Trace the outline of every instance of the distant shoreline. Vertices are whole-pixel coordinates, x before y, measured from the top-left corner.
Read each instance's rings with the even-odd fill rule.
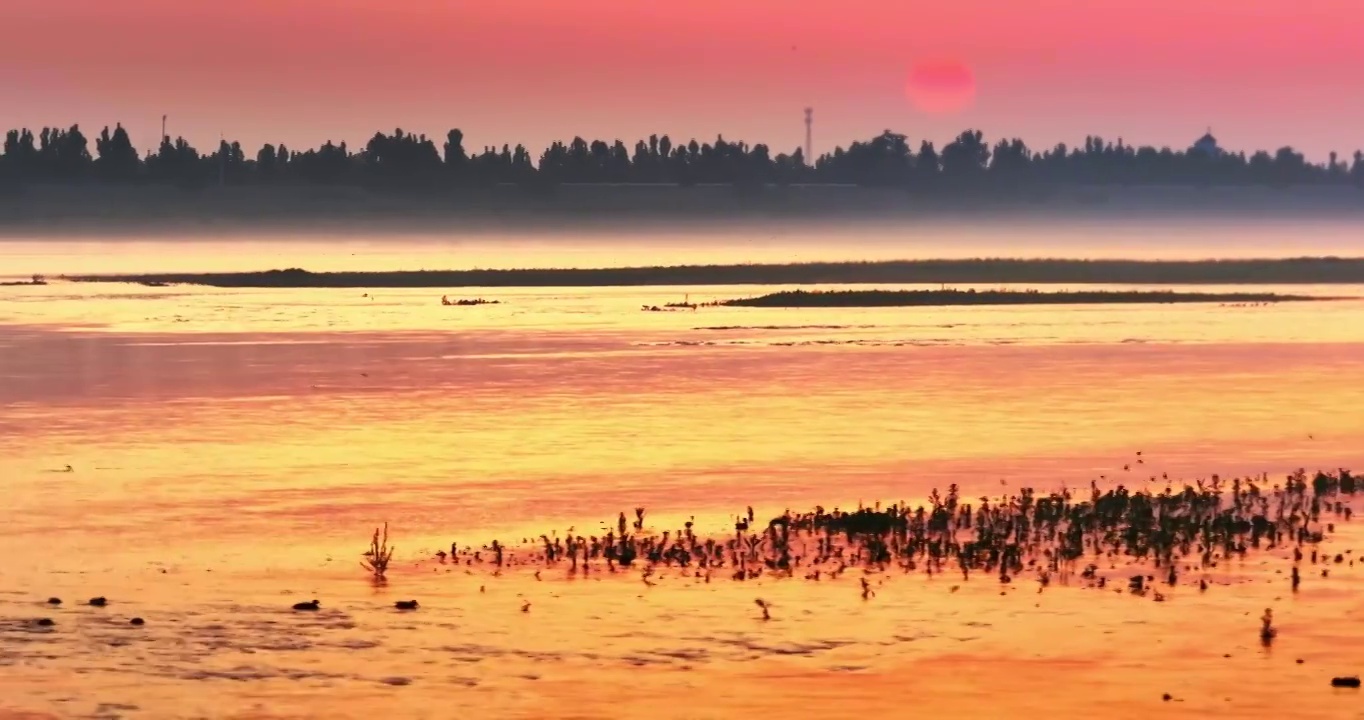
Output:
[[[878,284],[1067,284],[1165,285],[1364,284],[1364,258],[1311,257],[1286,259],[1166,261],[1046,259],[1037,260],[1009,259],[925,260],[780,264],[705,265],[579,269],[423,270],[416,271],[315,273],[296,268],[258,272],[205,273],[93,274],[62,276],[66,281],[135,283],[147,285],[183,284],[229,288],[464,288],[757,285]]]
[[[1156,291],[1123,292],[1107,291],[1040,292],[1034,291],[914,290],[893,291],[877,290],[827,291],[805,291],[797,290],[718,302],[719,306],[763,308],[835,308],[922,307],[1103,304],[1248,303],[1267,303],[1338,300],[1343,298],[1320,297],[1267,293],[1212,293]]]

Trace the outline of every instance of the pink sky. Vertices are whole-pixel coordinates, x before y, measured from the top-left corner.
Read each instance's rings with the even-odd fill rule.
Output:
[[[1018,134],[1038,149],[1062,141],[1078,145],[1088,133],[1140,143],[1185,146],[1210,126],[1228,148],[1274,148],[1289,143],[1316,158],[1364,147],[1364,94],[1356,89],[1364,60],[1364,2],[1355,0],[750,0],[306,0],[8,0],[0,47],[0,127],[124,123],[140,146],[155,142],[162,113],[170,114],[170,129],[208,150],[221,132],[253,149],[268,140],[302,148],[329,139],[363,143],[374,130],[398,128],[440,136],[451,126],[465,130],[468,146],[524,142],[536,151],[555,138],[620,138],[629,142],[653,132],[708,140],[718,134],[789,150],[803,142],[802,107],[814,106],[817,151],[887,129],[942,142],[969,125],[993,137]],[[917,61],[961,60],[973,69],[979,87],[974,105],[954,115],[925,115],[904,97],[909,70]]]

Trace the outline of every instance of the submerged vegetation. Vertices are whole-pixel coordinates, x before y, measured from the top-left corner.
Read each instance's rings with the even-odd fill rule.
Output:
[[[733,519],[733,531],[702,536],[692,519],[669,531],[650,526],[644,506],[619,514],[614,524],[593,535],[547,533],[513,548],[494,540],[480,547],[452,545],[418,567],[463,579],[485,570],[495,577],[521,572],[540,580],[596,577],[650,588],[732,581],[739,596],[752,589],[751,603],[729,605],[738,614],[760,622],[785,620],[790,606],[773,604],[755,591],[766,582],[825,582],[831,592],[857,593],[862,602],[876,602],[902,578],[921,577],[949,595],[974,582],[977,596],[1044,593],[1066,588],[1121,594],[1140,602],[1178,602],[1242,580],[1246,569],[1282,587],[1272,604],[1298,591],[1309,571],[1316,582],[1329,583],[1333,571],[1356,565],[1352,551],[1332,552],[1322,546],[1341,523],[1352,519],[1352,499],[1364,489],[1364,480],[1342,469],[1309,475],[1302,469],[1275,483],[1265,476],[1224,480],[1216,476],[1190,484],[1157,486],[1157,477],[1133,479],[1145,489],[1119,484],[1101,490],[1101,478],[1083,487],[1044,493],[1028,488],[974,500],[954,484],[943,494],[935,489],[924,502],[784,512],[761,522],[751,506]],[[1274,607],[1265,607],[1257,626],[1250,612],[1233,612],[1233,622],[1243,622],[1247,646],[1253,633],[1268,650],[1281,634],[1296,634],[1302,622],[1276,627]],[[385,526],[375,530],[365,565],[380,583],[393,554]],[[532,600],[522,592],[501,599],[505,613],[531,613]],[[294,602],[291,609],[300,616],[327,612],[318,599]],[[392,612],[411,613],[426,608],[415,598],[391,602]],[[1358,688],[1358,675],[1337,675],[1329,680],[1333,687]],[[1291,564],[1289,571],[1264,572],[1266,555]],[[51,617],[31,621],[41,634],[59,633]],[[443,601],[467,612],[468,596]],[[1126,471],[1144,463],[1140,452]],[[326,624],[326,628],[354,628],[346,624]],[[105,607],[102,596],[88,605]]]
[[[1007,305],[1208,303],[1267,303],[1289,301],[1327,300],[1331,298],[1263,293],[1187,293],[1167,291],[1064,291],[1060,292],[943,289],[939,290],[907,290],[787,291],[755,297],[730,300],[718,303],[725,306],[782,308],[819,307],[884,307],[917,306]]]
[[[1174,261],[1047,259],[998,259],[994,258],[776,264],[748,264],[597,268],[434,270],[381,272],[312,272],[298,268],[252,272],[208,273],[100,274],[67,276],[62,279],[80,282],[153,282],[241,288],[510,287],[681,286],[756,284],[806,285],[811,284],[965,284],[994,283],[1067,284],[1319,284],[1364,283],[1364,258],[1305,257],[1301,258]]]
[[[734,520],[732,536],[715,538],[696,534],[693,521],[660,533],[645,530],[645,508],[636,508],[633,524],[620,512],[615,528],[596,535],[546,533],[536,541],[524,540],[521,553],[495,540],[481,548],[452,546],[435,554],[441,564],[491,567],[497,573],[520,565],[542,569],[563,568],[570,574],[640,570],[644,584],[655,585],[663,570],[672,569],[695,582],[710,582],[713,577],[743,581],[766,577],[799,577],[809,581],[836,580],[851,569],[865,575],[890,572],[959,575],[962,582],[983,575],[1006,585],[1031,577],[1040,592],[1053,582],[1103,588],[1113,579],[1118,590],[1164,602],[1160,586],[1173,587],[1184,581],[1206,592],[1210,573],[1221,564],[1244,560],[1252,552],[1292,553],[1291,591],[1299,590],[1301,566],[1345,564],[1345,555],[1328,556],[1318,548],[1337,523],[1352,518],[1351,498],[1364,489],[1364,481],[1343,469],[1309,476],[1301,470],[1274,484],[1265,476],[1226,481],[1217,476],[1178,488],[1133,489],[1121,484],[1103,491],[1096,480],[1085,490],[1064,489],[1044,495],[1029,487],[997,498],[967,499],[955,483],[944,495],[934,490],[924,505],[897,504],[844,510],[819,506],[804,512],[787,511],[761,524],[751,506]],[[1129,568],[1111,579],[1106,572],[1121,565]],[[865,600],[874,594],[865,581],[861,589]]]
[[[370,548],[364,554],[365,559],[361,561],[361,565],[370,572],[374,581],[378,583],[386,582],[386,575],[394,550],[388,543],[388,525],[386,522],[382,527],[382,536],[380,528],[376,528],[372,537]]]
[[[10,286],[14,287],[23,286],[44,286],[48,284],[44,276],[35,274],[28,280],[18,281],[6,281],[0,282],[0,286]]]
[[[499,300],[489,300],[482,298],[463,298],[452,301],[446,296],[441,297],[441,304],[444,306],[475,306],[493,304],[501,304]]]

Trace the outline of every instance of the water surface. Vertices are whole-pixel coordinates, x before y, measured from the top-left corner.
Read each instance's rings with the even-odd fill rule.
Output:
[[[1162,487],[1162,478],[1364,466],[1364,301],[1238,307],[1213,305],[828,309],[707,308],[694,312],[640,313],[641,304],[747,296],[779,287],[462,290],[503,304],[442,308],[438,290],[231,290],[52,283],[46,287],[0,288],[0,487],[7,497],[0,549],[0,707],[67,717],[359,717],[363,716],[610,717],[631,713],[696,719],[829,706],[833,717],[902,715],[906,707],[965,716],[1139,717],[1158,712],[1204,717],[1357,717],[1358,696],[1327,688],[1330,675],[1364,671],[1364,597],[1348,564],[1288,594],[1284,559],[1219,569],[1206,596],[1181,585],[1164,604],[1113,593],[1021,583],[1002,598],[996,583],[973,580],[956,593],[923,576],[881,576],[877,598],[862,602],[855,581],[711,583],[674,573],[648,588],[633,575],[582,577],[468,574],[429,559],[437,548],[613,523],[616,512],[646,506],[653,530],[673,529],[694,514],[702,531],[720,531],[749,503],[763,516],[812,505],[921,499],[932,487],[958,482],[968,494],[1007,492],[1024,484],[1086,486],[1092,479]],[[325,269],[478,265],[432,245],[371,242],[375,255],[361,260],[317,242],[205,245],[129,244],[116,251],[52,242],[0,245],[5,271],[257,269],[289,265]],[[370,587],[356,561],[374,525],[389,522],[400,560],[387,589]],[[1272,605],[1282,632],[1272,652],[1257,646],[1257,615]],[[1358,287],[1265,288],[1326,295],[1360,294]],[[320,597],[324,612],[300,618],[289,604]],[[651,264],[639,250],[617,245],[617,264]],[[756,620],[755,595],[776,603],[773,623]],[[421,598],[420,613],[394,614],[393,599]],[[93,594],[112,598],[105,610],[74,606]],[[59,621],[50,633],[27,622],[45,614]],[[41,604],[50,594],[69,600],[55,613]],[[561,263],[530,254],[511,266]],[[125,622],[133,613],[149,619],[136,633]],[[1347,527],[1340,551],[1361,538]]]

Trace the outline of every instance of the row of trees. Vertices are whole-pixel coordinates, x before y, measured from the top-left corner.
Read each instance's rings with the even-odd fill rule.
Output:
[[[1134,146],[1090,136],[1076,149],[1062,144],[1041,152],[1015,138],[989,143],[979,131],[968,130],[940,148],[925,140],[915,150],[906,136],[888,131],[810,160],[799,150],[774,154],[768,145],[726,141],[676,143],[665,134],[638,141],[631,149],[620,141],[558,141],[535,157],[523,146],[486,147],[476,154],[466,150],[460,130],[450,130],[443,142],[397,129],[392,134],[376,133],[361,150],[330,142],[302,151],[268,144],[249,156],[237,142],[223,142],[207,155],[182,138],[164,138],[155,152],[140,154],[121,125],[103,129],[92,143],[77,125],[69,129],[9,130],[0,159],[0,182],[11,184],[106,182],[171,184],[183,186],[270,184],[343,184],[407,190],[511,183],[535,187],[571,183],[733,184],[738,185],[833,183],[879,186],[990,188],[1042,183],[1121,184],[1364,184],[1364,153],[1356,151],[1349,161],[1332,153],[1327,164],[1312,164],[1291,147],[1245,154]]]

